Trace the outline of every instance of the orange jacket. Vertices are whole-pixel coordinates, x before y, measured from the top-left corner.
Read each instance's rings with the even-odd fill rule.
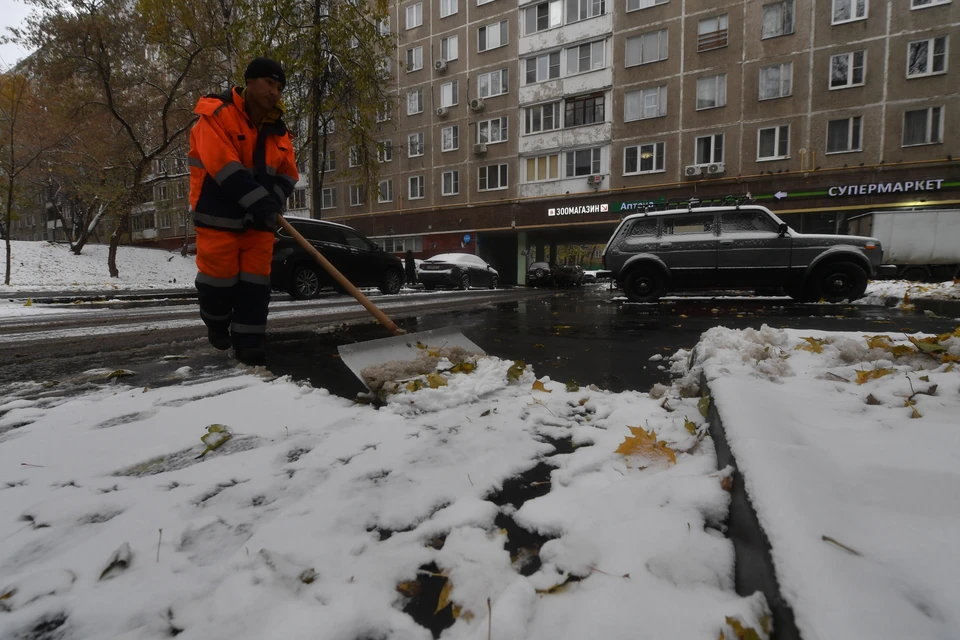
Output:
[[[190,170],[190,200],[195,226],[237,231],[249,228],[272,231],[277,228],[276,214],[282,211],[298,179],[292,143],[288,130],[280,118],[263,120],[259,132],[245,111],[241,90],[235,86],[230,92],[219,96],[206,96],[200,99],[194,111],[200,118],[191,131],[188,159]]]

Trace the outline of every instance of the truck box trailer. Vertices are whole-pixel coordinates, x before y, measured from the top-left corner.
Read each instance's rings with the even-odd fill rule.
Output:
[[[883,253],[883,265],[896,265],[895,278],[923,281],[943,281],[960,276],[960,209],[874,211],[848,219],[847,234],[874,237],[880,240]]]

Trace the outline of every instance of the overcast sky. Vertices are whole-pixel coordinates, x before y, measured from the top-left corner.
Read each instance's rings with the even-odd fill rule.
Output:
[[[31,8],[23,3],[22,0],[0,0],[0,34],[8,36],[7,27],[20,26],[30,12]],[[0,44],[0,68],[9,68],[28,53],[26,51],[12,44]]]

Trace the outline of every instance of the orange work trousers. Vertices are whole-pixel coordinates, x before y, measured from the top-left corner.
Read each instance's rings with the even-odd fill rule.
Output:
[[[229,330],[234,348],[259,347],[265,334],[271,288],[270,279],[274,234],[268,231],[248,230],[239,232],[197,227],[197,258],[198,275],[195,282],[198,293],[201,317],[209,328],[221,332]]]

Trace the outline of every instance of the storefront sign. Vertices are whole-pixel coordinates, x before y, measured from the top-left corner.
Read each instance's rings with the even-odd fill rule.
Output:
[[[596,204],[594,205],[588,205],[564,207],[550,208],[547,213],[548,217],[572,215],[595,213],[607,213],[609,210],[609,204]]]
[[[932,191],[940,190],[944,182],[943,178],[928,180],[908,181],[837,186],[830,187],[828,193],[830,197],[862,195]]]

